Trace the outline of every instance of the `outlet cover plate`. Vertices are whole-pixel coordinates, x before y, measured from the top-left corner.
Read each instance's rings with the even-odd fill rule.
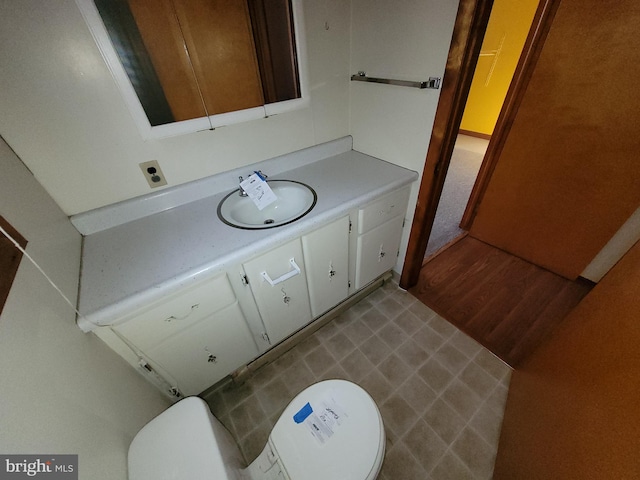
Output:
[[[139,164],[142,171],[148,183],[151,188],[167,185],[167,182],[162,171],[161,170],[158,161],[154,160],[145,162]]]

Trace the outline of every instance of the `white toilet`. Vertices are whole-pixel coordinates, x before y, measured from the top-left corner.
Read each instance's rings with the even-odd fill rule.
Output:
[[[239,448],[227,430],[211,413],[206,403],[198,397],[188,397],[178,402],[147,424],[135,437],[129,449],[129,480],[375,480],[382,465],[385,448],[385,437],[382,419],[374,400],[360,387],[345,380],[326,380],[310,386],[295,397],[286,408],[276,423],[261,454],[249,466],[245,466]]]

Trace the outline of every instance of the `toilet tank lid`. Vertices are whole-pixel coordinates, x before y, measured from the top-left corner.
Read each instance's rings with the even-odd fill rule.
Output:
[[[227,470],[232,467],[240,467],[232,463],[241,460],[224,458],[228,448],[220,443],[233,442],[230,435],[211,413],[207,404],[199,397],[187,397],[170,407],[143,427],[131,443],[128,456],[129,480],[171,480],[186,479],[195,480],[228,479]],[[232,465],[225,465],[225,460]]]

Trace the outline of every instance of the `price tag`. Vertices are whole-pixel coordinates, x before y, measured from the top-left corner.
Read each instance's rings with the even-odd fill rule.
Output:
[[[262,210],[269,205],[277,200],[277,197],[268,184],[258,173],[254,173],[240,183],[240,187],[246,192],[259,210]]]
[[[323,445],[328,442],[348,417],[341,406],[335,399],[331,392],[312,405],[308,402],[293,418],[296,423],[301,424],[312,435],[319,445]]]

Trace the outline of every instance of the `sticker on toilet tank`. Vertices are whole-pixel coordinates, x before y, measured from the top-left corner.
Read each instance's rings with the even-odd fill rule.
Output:
[[[333,436],[343,423],[347,420],[348,416],[342,407],[330,393],[318,400],[308,403],[299,410],[293,417],[294,421],[309,431],[320,445],[324,445]]]

